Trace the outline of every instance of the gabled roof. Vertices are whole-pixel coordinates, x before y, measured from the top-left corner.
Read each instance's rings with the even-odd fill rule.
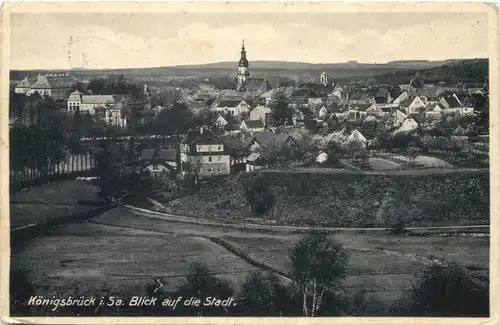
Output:
[[[263,93],[267,92],[272,89],[271,85],[270,84],[267,79],[268,78],[262,78],[250,77],[244,82],[238,90],[238,91],[243,92]]]
[[[263,155],[259,153],[253,152],[246,158],[246,161],[252,163],[264,162],[268,159],[263,156]]]
[[[266,131],[262,132],[255,132],[253,136],[254,139],[263,147],[274,147],[283,145],[291,136],[288,134],[280,133],[276,134],[272,132]]]
[[[359,105],[355,105],[355,109],[356,108],[360,111],[365,111],[374,104],[357,104]]]
[[[215,105],[214,107],[237,107],[242,101],[243,100],[238,100],[226,99]]]
[[[191,130],[185,135],[187,136],[183,139],[182,143],[188,144],[190,145],[196,142],[197,145],[200,144],[204,145],[209,144],[217,144],[221,143],[221,140],[213,132],[209,130],[205,130],[202,132],[199,130]]]
[[[68,75],[61,75],[49,75],[41,76],[30,88],[39,89],[64,88],[72,88],[76,85],[78,81],[74,78]]]
[[[263,128],[264,126],[264,125],[261,120],[247,120],[242,122],[243,123],[245,123],[246,127],[250,129],[257,128]]]
[[[29,75],[23,79],[17,84],[14,86],[17,88],[28,88],[32,86],[32,85],[36,83],[39,77],[38,77],[34,75]]]
[[[252,111],[258,111],[256,110],[260,111],[265,114],[272,113],[272,111],[269,107],[261,105],[259,105],[255,107]]]
[[[363,121],[363,123],[377,123],[380,121],[374,116],[370,115],[366,117]]]
[[[82,104],[113,104],[118,102],[123,99],[118,95],[82,95],[81,98]]]
[[[446,96],[442,98],[444,98],[448,104],[450,108],[457,108],[461,107],[460,103],[459,102],[455,97],[456,96]]]
[[[246,145],[240,138],[232,136],[233,135],[227,135],[219,137],[230,149],[242,150],[246,148]]]
[[[406,117],[406,114],[405,114],[398,109],[399,110],[397,110],[391,115],[397,118],[401,118],[406,119],[407,115]]]

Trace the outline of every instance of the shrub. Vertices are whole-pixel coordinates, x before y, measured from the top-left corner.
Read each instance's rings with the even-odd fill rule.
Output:
[[[253,179],[249,185],[244,188],[246,198],[249,204],[252,211],[253,212],[259,215],[266,213],[274,204],[274,197],[270,190],[267,182],[261,177],[256,177],[258,178]]]
[[[465,317],[478,316],[487,317],[489,314],[489,280],[474,276],[466,269],[455,263],[445,265],[432,265],[425,273],[419,284],[412,288],[412,303],[409,309],[413,316],[439,316],[443,317],[450,316],[467,316]]]

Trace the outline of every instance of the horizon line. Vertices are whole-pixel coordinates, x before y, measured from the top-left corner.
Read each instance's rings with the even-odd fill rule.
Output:
[[[354,60],[350,60],[342,62],[332,62],[315,63],[299,61],[277,60],[251,60],[250,62],[269,62],[290,63],[310,65],[333,65],[348,64],[371,65],[384,65],[402,62],[420,62],[425,63],[453,61],[484,60],[489,60],[489,57],[477,57],[473,58],[459,58],[437,59],[408,59],[394,60],[383,62],[365,62]],[[220,61],[205,63],[182,64],[174,65],[151,66],[135,67],[105,68],[86,68],[82,67],[68,68],[21,68],[9,69],[9,71],[35,71],[39,70],[44,71],[48,71],[52,70],[59,71],[83,71],[100,70],[104,71],[109,70],[125,70],[148,69],[171,68],[187,68],[193,66],[214,65],[216,64],[233,63],[237,64],[237,60],[232,61]]]

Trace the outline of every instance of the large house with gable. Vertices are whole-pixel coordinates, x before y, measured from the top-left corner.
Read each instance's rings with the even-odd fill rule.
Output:
[[[190,130],[180,144],[180,156],[181,166],[180,170],[182,175],[190,175],[194,177],[203,178],[219,175],[230,175],[230,157],[226,143],[221,138],[211,131],[203,128],[196,130]]]

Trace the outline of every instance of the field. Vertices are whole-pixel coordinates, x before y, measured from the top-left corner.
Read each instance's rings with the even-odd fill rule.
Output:
[[[15,193],[11,193],[10,200],[10,229],[26,226],[30,224],[44,222],[62,216],[67,216],[94,209],[99,202],[97,197],[98,187],[83,182],[74,180],[76,181],[61,181],[28,188],[23,191]]]
[[[169,290],[173,290],[183,283],[193,261],[205,262],[215,274],[231,281],[237,290],[250,272],[271,267],[288,273],[288,251],[300,235],[288,233],[261,233],[162,221],[138,216],[117,207],[94,218],[91,222],[65,225],[35,239],[12,254],[12,268],[26,272],[37,293],[45,295],[114,295],[124,297],[145,293],[148,286],[155,284],[155,279],[162,278]],[[429,238],[358,234],[337,234],[336,238],[344,245],[349,255],[348,275],[342,283],[347,296],[351,297],[359,291],[365,291],[367,298],[376,299],[378,308],[381,312],[405,294],[418,279],[425,266],[434,261],[458,261],[484,274],[488,272],[488,255],[489,237],[446,238],[434,237]],[[237,254],[226,249],[220,241],[239,250]],[[257,261],[261,266],[252,265],[252,261]]]
[[[431,226],[443,226],[477,224],[489,224],[489,175],[487,170],[465,170],[453,172],[439,172],[429,169],[411,171],[401,170],[384,173],[364,173],[335,170],[331,172],[311,169],[282,173],[277,171],[254,174],[244,173],[220,186],[200,191],[196,194],[166,203],[167,211],[182,215],[212,218],[231,221],[254,217],[251,211],[244,191],[257,177],[268,185],[268,191],[273,201],[272,208],[258,217],[276,220],[276,224],[296,226],[361,227],[391,227],[399,217],[404,219],[406,227]]]

